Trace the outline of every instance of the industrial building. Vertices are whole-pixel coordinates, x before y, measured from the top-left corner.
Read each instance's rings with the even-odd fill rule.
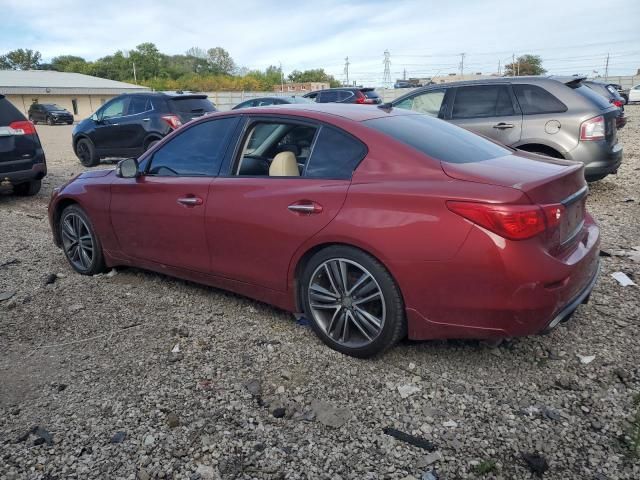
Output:
[[[108,100],[120,94],[146,91],[150,88],[137,85],[80,74],[45,70],[0,70],[0,94],[4,94],[10,102],[26,115],[31,104],[36,103],[56,104],[65,108],[74,115],[76,121],[87,117]]]

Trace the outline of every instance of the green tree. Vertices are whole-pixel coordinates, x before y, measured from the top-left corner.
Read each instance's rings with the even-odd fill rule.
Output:
[[[541,75],[547,72],[542,66],[542,60],[540,56],[527,54],[518,57],[514,63],[505,65],[505,75],[510,76]]]
[[[39,66],[41,58],[41,52],[29,49],[19,49],[8,52],[7,54],[0,56],[0,69],[21,70],[37,69]]]
[[[162,73],[166,73],[166,56],[160,53],[156,46],[152,42],[147,42],[139,45],[133,50],[129,52],[129,59],[131,63],[131,69],[135,63],[135,66],[137,79],[141,80],[145,80],[160,76]]]
[[[288,75],[288,81],[297,83],[316,82],[320,82],[329,83],[331,87],[336,87],[340,86],[340,82],[331,75],[327,74],[323,69],[312,69],[303,71],[295,70]]]
[[[54,57],[49,65],[49,69],[64,72],[69,72],[84,73],[87,67],[87,61],[83,58],[78,56],[70,55],[63,55]]]
[[[217,47],[207,50],[207,58],[213,71],[217,73],[221,73],[230,75],[234,73],[236,69],[236,66],[234,61],[228,52],[223,47]]]

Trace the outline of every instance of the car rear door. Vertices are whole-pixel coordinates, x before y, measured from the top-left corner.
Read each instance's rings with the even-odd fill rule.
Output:
[[[508,83],[471,85],[456,87],[453,91],[452,104],[447,115],[446,119],[459,126],[488,137],[507,145],[514,145],[520,140],[522,131],[522,116]]]
[[[34,126],[4,96],[0,95],[0,184],[4,178],[3,174],[7,174],[19,171],[30,170],[35,162],[43,162],[43,151]]]
[[[211,253],[211,271],[216,275],[278,291],[286,291],[288,270],[292,258],[302,244],[322,229],[337,215],[345,200],[353,169],[366,154],[366,147],[358,140],[342,131],[320,123],[301,121],[285,117],[252,117],[248,121],[234,158],[227,169],[227,175],[216,178],[212,185],[206,212],[206,231]],[[307,162],[300,167],[301,175],[269,176],[268,168],[260,175],[241,175],[243,162],[256,160],[255,151],[268,164],[280,144],[290,145],[296,141],[278,133],[283,126],[296,132],[294,136],[300,144],[297,149],[304,150],[304,128],[313,138],[313,153]],[[252,137],[266,123],[276,123],[271,135],[262,138],[260,146]],[[279,155],[293,155],[290,151]]]
[[[161,265],[165,265],[195,271],[208,272],[210,261],[204,222],[211,182],[218,173],[229,146],[229,141],[239,121],[238,117],[222,117],[186,127],[141,163],[142,174],[136,178],[116,178],[111,186],[111,221],[122,251],[128,256]]]

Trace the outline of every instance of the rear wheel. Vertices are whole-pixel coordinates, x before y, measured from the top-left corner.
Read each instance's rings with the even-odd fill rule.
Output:
[[[40,191],[41,187],[41,180],[32,180],[32,181],[24,183],[19,184],[14,186],[14,194],[21,196],[34,196]]]
[[[316,333],[326,345],[338,351],[355,357],[366,358],[382,353],[400,340],[406,333],[406,323],[402,298],[398,287],[386,268],[375,258],[353,247],[341,246],[332,246],[318,252],[309,261],[305,267],[301,280],[304,309]]]
[[[146,151],[150,149],[158,143],[159,143],[160,140],[158,139],[154,139],[149,142],[146,147],[145,150]]]
[[[72,205],[65,208],[61,214],[58,226],[60,237],[65,255],[72,268],[79,273],[86,275],[93,275],[105,271],[105,265],[101,245],[89,218],[86,214],[83,209],[76,205]]]
[[[589,182],[593,182],[601,180],[605,178],[609,174],[600,174],[598,175],[592,175],[586,176],[586,181]]]
[[[83,138],[77,141],[76,148],[76,154],[82,164],[87,167],[91,167],[95,166],[99,164],[99,157],[97,157],[93,143],[87,138]]]
[[[54,122],[53,121],[52,116],[51,118],[50,116],[46,118],[46,122],[48,126],[49,125],[52,126]]]
[[[29,116],[28,120],[32,122],[35,126],[37,123],[38,122],[34,120],[32,116]]]

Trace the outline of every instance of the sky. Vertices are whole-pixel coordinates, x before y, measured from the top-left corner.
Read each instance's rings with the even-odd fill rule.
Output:
[[[606,59],[609,53],[609,75],[632,75],[640,68],[640,0],[609,4],[602,0],[537,0],[530,2],[507,0],[386,0],[316,0],[312,2],[283,0],[200,1],[136,0],[125,1],[55,0],[0,0],[2,23],[0,30],[0,54],[16,48],[29,48],[40,51],[45,61],[62,54],[79,55],[91,61],[119,50],[129,50],[144,42],[154,42],[163,53],[178,55],[194,45],[205,49],[220,46],[228,51],[239,66],[262,69],[281,64],[285,73],[312,68],[323,68],[340,80],[345,80],[345,58],[349,57],[349,80],[368,85],[382,85],[384,50],[390,51],[390,78],[439,76],[460,71],[461,53],[464,53],[464,73],[494,73],[515,55],[536,54],[542,57],[544,67],[552,74],[604,75]]]

